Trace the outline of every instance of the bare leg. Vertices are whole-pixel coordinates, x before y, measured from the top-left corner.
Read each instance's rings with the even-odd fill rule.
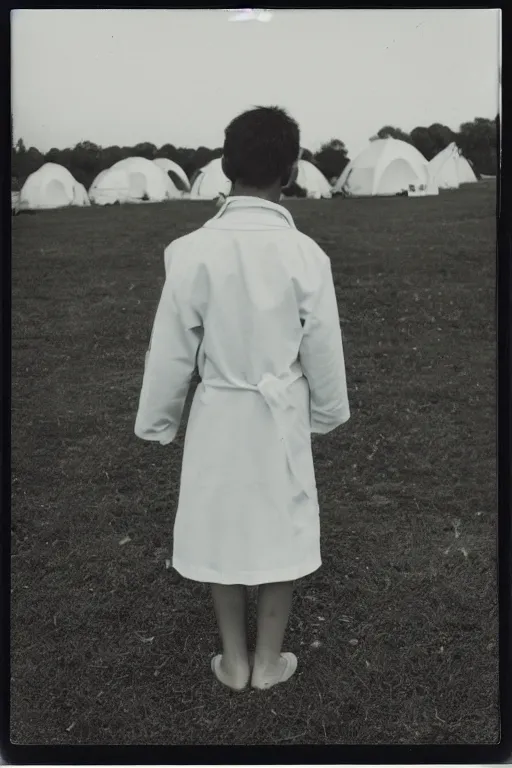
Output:
[[[258,597],[257,624],[257,638],[252,679],[253,686],[266,688],[278,682],[290,659],[287,661],[281,654],[282,645],[291,607],[293,592],[293,582],[280,582],[260,585]]]
[[[247,648],[246,629],[247,589],[242,585],[229,585],[211,584],[212,595],[220,634],[223,647],[223,652],[219,665],[219,679],[228,686],[237,689],[244,688],[249,679],[250,673]]]

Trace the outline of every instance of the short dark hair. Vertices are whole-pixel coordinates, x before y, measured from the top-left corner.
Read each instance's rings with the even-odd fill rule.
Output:
[[[290,117],[285,110],[278,107],[256,107],[237,116],[226,128],[223,152],[223,168],[231,183],[238,181],[254,188],[261,189],[270,186],[279,180],[283,186],[287,183],[294,164],[298,160],[300,149],[300,130],[297,122]]]

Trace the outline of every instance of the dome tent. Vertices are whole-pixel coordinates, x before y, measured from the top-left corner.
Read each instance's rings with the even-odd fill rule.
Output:
[[[74,198],[73,205],[78,206],[90,206],[90,202],[86,188],[81,184],[77,182],[74,188]]]
[[[307,198],[318,199],[325,198],[329,199],[332,195],[329,183],[322,173],[313,163],[301,159],[298,163],[298,171],[294,183],[304,190]]]
[[[190,182],[184,170],[176,163],[166,158],[155,158],[153,161],[157,166],[163,169],[165,173],[169,176],[175,187],[180,191],[189,192],[190,190]]]
[[[323,174],[313,163],[304,160],[300,160],[298,166],[298,174],[296,183],[301,187],[306,190],[307,196],[317,199],[324,198],[329,199],[332,195],[329,183]]]
[[[231,183],[222,170],[222,158],[216,158],[198,172],[192,184],[191,199],[217,199],[220,195],[229,196],[231,189]],[[331,190],[328,182],[316,166],[308,161],[300,160],[298,164],[298,171],[295,183],[306,191],[306,197],[319,198],[331,198]]]
[[[91,201],[98,205],[107,205],[117,203],[139,202],[146,200],[153,202],[161,202],[165,200],[180,197],[180,194],[166,173],[153,162],[141,157],[129,157],[115,163],[112,167],[101,172],[95,179],[90,187],[89,194]]]
[[[52,209],[70,206],[89,206],[90,202],[86,190],[65,167],[54,163],[46,163],[36,171],[28,176],[20,192],[17,207],[20,210]]]
[[[348,196],[390,196],[405,194],[413,196],[438,194],[438,189],[431,179],[427,160],[415,147],[403,141],[391,138],[386,138],[373,141],[347,165],[333,188],[333,193],[342,193]]]
[[[231,183],[222,170],[222,158],[215,158],[205,166],[199,170],[194,179],[191,190],[190,198],[196,200],[200,199],[209,200],[215,200],[221,195],[228,196],[231,190]]]
[[[457,189],[461,184],[477,182],[477,178],[469,162],[462,154],[454,141],[432,159],[429,164],[430,173],[432,178],[439,188],[446,189]]]

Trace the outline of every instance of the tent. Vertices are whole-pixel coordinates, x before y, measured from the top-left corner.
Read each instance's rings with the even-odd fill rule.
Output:
[[[17,206],[19,210],[51,209],[69,206],[89,206],[90,202],[86,190],[73,176],[66,168],[58,164],[46,163],[27,178],[20,192]]]
[[[190,198],[194,200],[202,199],[209,200],[214,200],[218,198],[220,194],[228,196],[231,190],[231,183],[222,170],[222,162],[221,158],[216,158],[211,161],[197,173],[193,182],[191,191]]]
[[[298,173],[295,182],[298,186],[305,190],[307,197],[315,199],[327,198],[331,198],[332,195],[329,183],[320,170],[315,165],[308,161],[303,160],[299,160],[298,165]]]
[[[89,192],[89,196],[92,202],[99,205],[105,205],[117,203],[140,202],[144,200],[152,202],[158,202],[182,196],[166,173],[153,162],[141,157],[129,157],[115,163],[112,167],[101,172],[92,183]]]
[[[223,172],[221,158],[216,158],[198,172],[192,184],[191,199],[217,199],[220,195],[229,196],[231,189],[231,183]],[[331,190],[329,184],[321,172],[311,162],[300,160],[298,164],[298,171],[296,183],[306,191],[308,197],[317,198],[331,198]]]
[[[184,170],[176,163],[166,158],[156,158],[152,161],[166,172],[178,190],[189,192],[190,190],[190,182]]]
[[[462,154],[454,141],[432,159],[429,164],[431,176],[440,189],[457,189],[461,184],[477,182],[477,178],[469,162]]]
[[[438,194],[438,188],[431,178],[427,160],[414,146],[403,141],[391,138],[373,140],[372,142],[347,165],[333,188],[333,193],[342,193],[348,196],[392,196],[402,194],[413,196]]]

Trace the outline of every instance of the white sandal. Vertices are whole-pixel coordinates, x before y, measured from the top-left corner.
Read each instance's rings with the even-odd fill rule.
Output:
[[[297,657],[292,652],[281,653],[281,658],[285,659],[286,664],[280,676],[276,679],[267,679],[263,678],[263,681],[259,684],[251,683],[252,687],[262,690],[265,690],[270,688],[277,684],[286,682],[291,678],[297,669],[298,661]]]
[[[249,681],[250,674],[243,686],[234,686],[230,684],[223,679],[222,672],[220,668],[220,664],[222,656],[222,654],[218,654],[212,658],[211,663],[211,668],[215,676],[220,683],[229,688],[236,691],[241,691],[245,689]]]

